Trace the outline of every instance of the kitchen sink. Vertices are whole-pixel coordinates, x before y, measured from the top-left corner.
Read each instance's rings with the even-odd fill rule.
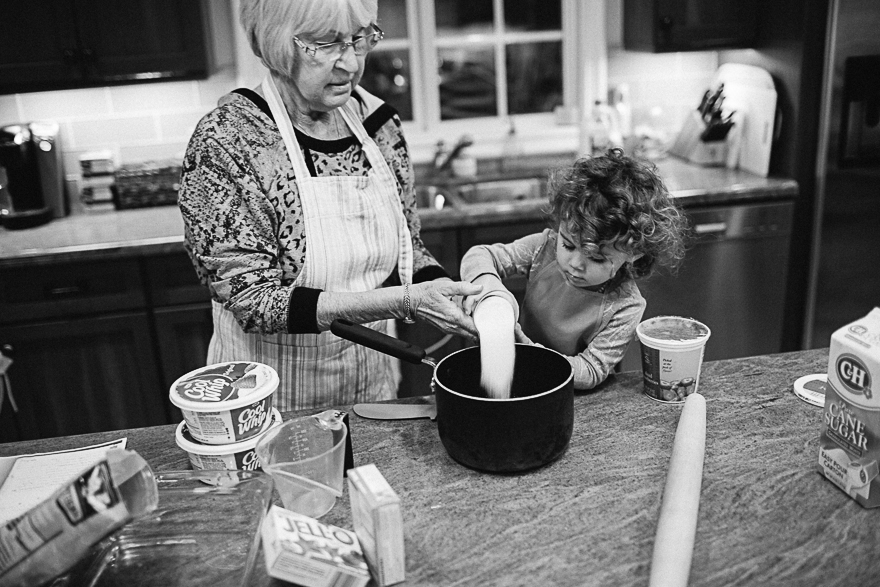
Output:
[[[460,202],[457,198],[457,186],[451,185],[417,185],[415,191],[417,207],[421,209],[427,209],[440,210],[459,207]]]
[[[512,202],[526,200],[544,199],[546,187],[546,180],[539,178],[523,178],[518,179],[486,181],[464,184],[459,187],[458,195],[465,203],[472,204]]]
[[[463,183],[459,180],[447,183],[419,185],[415,188],[418,208],[439,210],[451,208],[460,209],[469,205],[496,203],[506,203],[529,200],[539,200],[545,198],[546,188],[546,179],[534,177],[530,178],[478,180]]]

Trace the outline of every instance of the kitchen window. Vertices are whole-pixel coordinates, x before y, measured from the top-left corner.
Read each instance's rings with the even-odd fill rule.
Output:
[[[382,98],[396,108],[405,124],[410,143],[418,143],[421,136],[426,146],[439,136],[455,141],[454,133],[469,132],[485,142],[500,144],[513,119],[519,129],[522,124],[546,128],[556,126],[554,112],[558,108],[570,110],[582,102],[584,77],[589,69],[580,64],[589,63],[582,35],[599,34],[602,42],[594,45],[604,47],[604,2],[599,0],[379,0],[379,21],[386,36],[368,57],[361,85]]]

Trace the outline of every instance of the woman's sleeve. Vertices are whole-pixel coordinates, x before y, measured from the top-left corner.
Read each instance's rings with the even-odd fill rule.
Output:
[[[612,303],[612,315],[606,326],[590,341],[584,351],[575,356],[567,357],[573,369],[574,387],[580,390],[591,389],[604,381],[623,357],[634,336],[636,328],[641,319],[647,303],[633,284],[633,290],[617,303]]]
[[[179,196],[179,205],[184,220],[185,246],[202,280],[209,288],[212,298],[231,311],[245,332],[275,333],[288,331],[289,308],[293,301],[291,284],[282,283],[282,272],[279,268],[276,212],[243,159],[234,157],[210,133],[197,131],[189,145],[184,159]]]

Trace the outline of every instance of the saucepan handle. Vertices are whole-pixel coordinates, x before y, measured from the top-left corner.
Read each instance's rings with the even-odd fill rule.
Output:
[[[391,336],[377,332],[369,328],[344,319],[336,319],[331,324],[331,332],[336,335],[347,340],[414,364],[422,363],[425,359],[426,351],[421,348]]]

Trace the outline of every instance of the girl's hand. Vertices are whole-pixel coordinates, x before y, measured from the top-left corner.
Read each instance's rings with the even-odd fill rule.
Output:
[[[411,303],[415,316],[426,321],[443,332],[462,336],[474,342],[478,340],[477,329],[471,316],[465,314],[456,298],[475,296],[483,290],[482,286],[466,282],[456,282],[444,279],[410,285]]]
[[[515,342],[520,343],[536,346],[542,347],[542,345],[535,343],[524,334],[521,327],[519,323],[515,323],[514,332]]]

